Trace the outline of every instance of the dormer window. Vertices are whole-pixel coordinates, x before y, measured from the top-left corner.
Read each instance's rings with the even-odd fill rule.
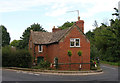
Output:
[[[42,52],[43,50],[43,46],[42,45],[38,45],[38,52]]]
[[[80,47],[80,39],[78,38],[71,38],[70,41],[70,47]]]

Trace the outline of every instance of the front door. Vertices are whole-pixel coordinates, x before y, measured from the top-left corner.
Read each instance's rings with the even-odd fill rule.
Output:
[[[40,56],[38,57],[37,58],[37,64],[38,64],[45,59],[43,58],[45,57]]]

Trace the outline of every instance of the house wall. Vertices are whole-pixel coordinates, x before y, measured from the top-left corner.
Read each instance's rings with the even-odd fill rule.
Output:
[[[47,60],[51,62],[53,65],[54,63],[54,58],[59,56],[60,52],[59,54],[59,44],[57,42],[56,44],[52,44],[47,46],[47,53],[48,57],[47,55]]]
[[[66,64],[64,63],[69,63],[69,59],[70,59],[68,55],[67,54],[68,50],[71,50],[72,51],[71,62],[72,63],[81,63],[82,61],[81,62],[82,58],[81,60],[82,56],[83,58],[83,63],[90,63],[90,43],[85,37],[85,35],[84,35],[80,32],[79,31],[75,26],[73,29],[74,30],[72,30],[67,34],[65,38],[62,39],[59,43],[59,53],[58,60],[59,58],[58,62],[61,63]],[[82,47],[70,47],[70,38],[80,38],[80,46]],[[71,70],[78,70],[79,68],[79,64],[71,64]],[[69,65],[61,65],[60,64],[59,69],[63,70],[67,70],[69,69]],[[91,69],[90,68],[90,64],[83,64],[82,67],[82,69],[87,70]],[[80,49],[82,51],[82,55],[80,58],[77,53]]]
[[[47,49],[46,45],[42,45],[43,49],[42,52],[39,52],[38,49],[38,45],[35,45],[35,51],[36,55],[35,53],[36,57],[35,55],[36,58],[41,56],[45,58],[43,59],[46,60],[47,53]]]

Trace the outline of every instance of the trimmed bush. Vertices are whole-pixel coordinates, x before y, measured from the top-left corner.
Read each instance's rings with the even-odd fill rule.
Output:
[[[79,57],[80,56],[82,55],[82,51],[80,49],[78,52]]]
[[[67,54],[70,58],[72,55],[72,51],[68,50],[68,54]]]
[[[32,56],[31,56],[29,51],[27,50],[12,50],[12,48],[10,47],[3,47],[2,50],[2,66],[5,67],[20,67],[27,68],[32,66]]]
[[[45,68],[46,69],[50,67],[50,62],[48,61],[44,61],[44,60],[40,62],[38,66],[41,68]]]

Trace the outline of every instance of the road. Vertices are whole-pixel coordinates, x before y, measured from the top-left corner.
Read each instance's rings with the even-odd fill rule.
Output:
[[[118,68],[113,66],[105,65],[102,64],[101,67],[103,69],[103,73],[102,74],[90,75],[60,75],[44,74],[36,74],[32,72],[25,72],[24,70],[24,72],[9,70],[2,70],[2,80],[5,81],[118,81]]]

